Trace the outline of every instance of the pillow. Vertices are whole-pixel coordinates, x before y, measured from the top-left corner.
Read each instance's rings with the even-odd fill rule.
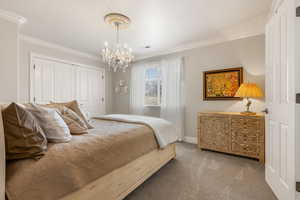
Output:
[[[75,135],[79,135],[88,133],[88,128],[84,121],[73,111],[70,109],[62,105],[53,104],[50,104],[46,105],[40,105],[44,107],[54,108],[58,110],[60,114],[64,121],[67,125],[70,130],[71,134]]]
[[[15,103],[12,103],[2,111],[3,117],[4,133],[5,137],[6,159],[11,160],[27,158],[40,158],[44,153],[47,149],[47,141],[44,133],[42,129],[32,114],[23,107]]]
[[[62,117],[68,126],[70,130],[71,133],[75,135],[85,134],[88,133],[88,128],[84,121],[73,111],[70,109],[64,106],[63,107],[61,111]]]
[[[25,108],[31,112],[39,123],[44,132],[46,136],[48,141],[54,143],[61,143],[70,141],[72,137],[70,133],[70,131],[67,125],[59,114],[56,110],[57,109],[45,108],[41,107],[34,104],[31,104]]]
[[[87,118],[80,108],[78,102],[75,100],[73,100],[73,101],[61,103],[49,102],[52,104],[47,104],[51,106],[52,105],[58,105],[65,106],[73,111],[84,121],[86,125],[89,129],[93,129],[94,127],[91,125],[89,123]]]

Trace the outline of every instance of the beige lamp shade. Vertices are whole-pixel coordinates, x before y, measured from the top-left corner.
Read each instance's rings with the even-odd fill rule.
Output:
[[[264,96],[263,92],[262,92],[261,88],[254,83],[243,83],[239,88],[235,95],[235,97],[250,98],[260,98]]]

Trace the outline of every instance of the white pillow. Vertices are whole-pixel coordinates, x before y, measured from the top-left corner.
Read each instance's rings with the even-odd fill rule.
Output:
[[[47,138],[48,142],[57,143],[69,142],[71,140],[72,136],[69,129],[67,125],[59,114],[55,109],[50,108],[46,108],[33,104],[28,105],[30,106],[26,106],[27,110],[31,112],[34,116],[43,130]]]

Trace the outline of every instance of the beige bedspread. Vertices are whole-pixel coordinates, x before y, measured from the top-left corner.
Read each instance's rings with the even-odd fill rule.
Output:
[[[158,147],[153,131],[148,127],[144,125],[124,123],[120,122],[99,120],[96,120],[92,125],[96,128],[89,131],[89,134],[78,136],[74,136],[70,143],[50,144],[46,155],[37,161],[28,159],[11,162],[7,164],[6,190],[7,196],[9,200],[54,200],[62,197],[81,188],[87,184],[124,165],[153,150]]]

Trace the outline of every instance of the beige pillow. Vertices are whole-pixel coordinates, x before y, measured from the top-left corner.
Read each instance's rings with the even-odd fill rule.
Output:
[[[75,112],[68,108],[62,105],[53,104],[50,104],[46,105],[40,105],[44,107],[54,108],[58,110],[61,116],[67,125],[70,130],[71,134],[75,135],[79,135],[88,133],[88,128],[85,123]]]
[[[77,135],[84,134],[88,133],[88,128],[84,121],[73,111],[70,109],[64,106],[63,107],[61,111],[62,117],[68,126],[72,134]]]
[[[70,141],[72,137],[70,133],[70,131],[67,125],[59,114],[56,109],[47,108],[39,106],[34,104],[30,104],[30,106],[27,106],[26,109],[31,112],[39,123],[39,124],[43,130],[49,142],[57,143],[61,143]]]
[[[94,128],[88,121],[87,117],[85,116],[84,112],[82,112],[77,101],[76,100],[72,100],[74,101],[59,103],[51,102],[51,104],[47,104],[51,106],[52,105],[60,105],[65,106],[73,111],[85,122],[86,126],[90,129]]]
[[[5,136],[6,159],[9,160],[28,158],[38,158],[42,156],[47,149],[47,141],[44,133],[42,129],[33,115],[22,106],[15,103],[12,103],[2,111],[3,117],[4,132]]]

